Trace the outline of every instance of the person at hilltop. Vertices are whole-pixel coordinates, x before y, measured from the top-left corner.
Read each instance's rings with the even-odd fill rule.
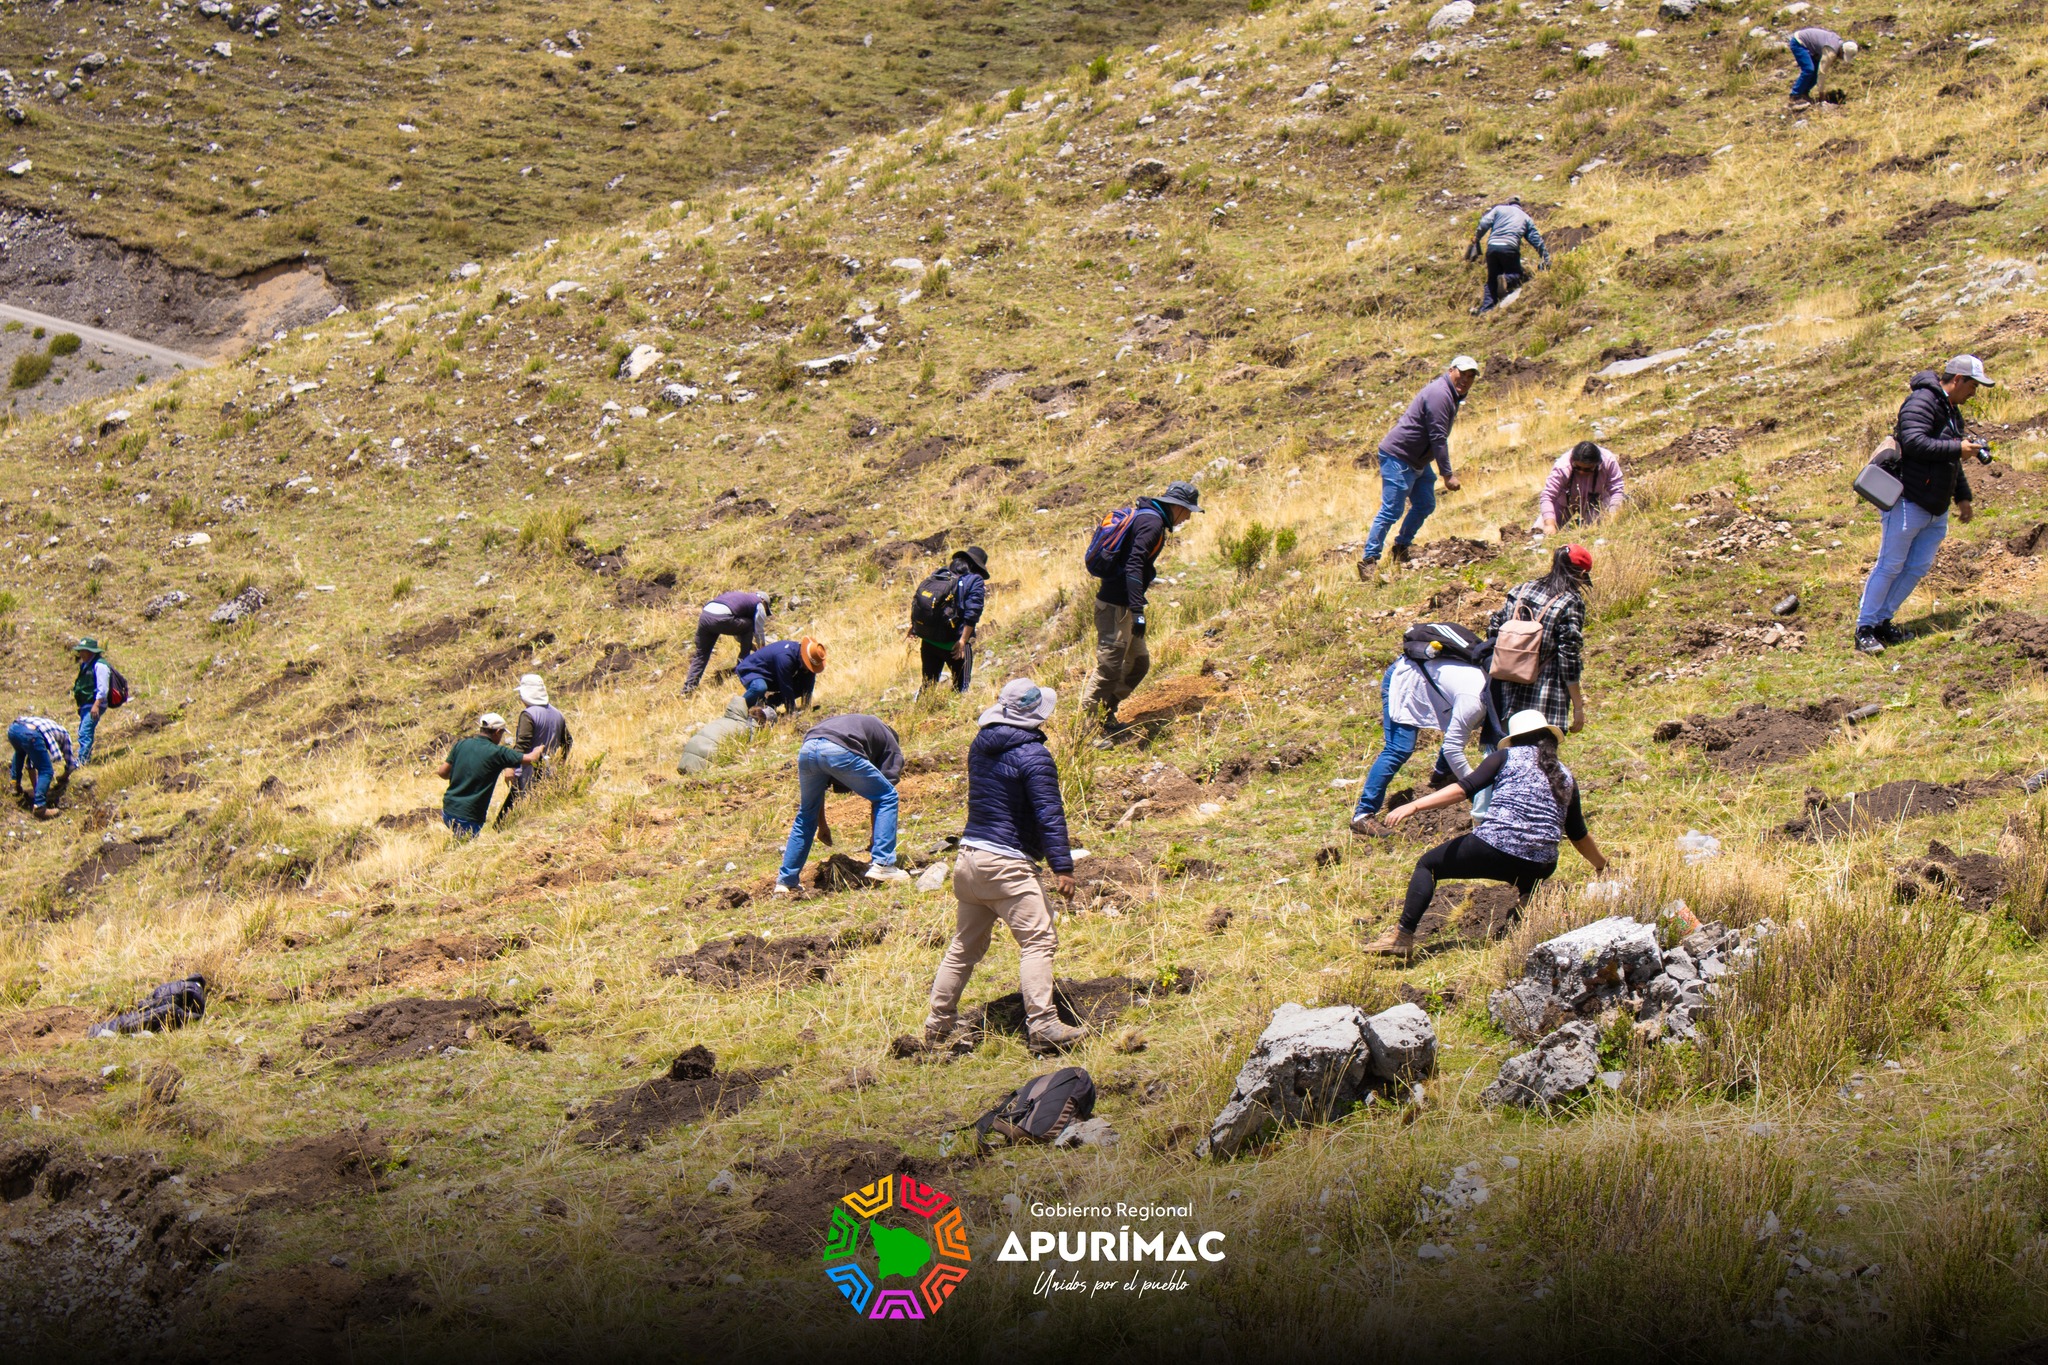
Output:
[[[1518,195],[1487,210],[1478,221],[1472,242],[1467,250],[1467,260],[1477,260],[1483,249],[1486,273],[1480,302],[1471,310],[1474,315],[1485,314],[1521,287],[1525,277],[1521,257],[1521,244],[1525,238],[1538,252],[1543,270],[1550,266],[1550,254],[1533,219],[1523,207]]]
[[[443,823],[459,840],[478,836],[486,822],[490,801],[501,774],[539,762],[547,752],[540,744],[525,752],[505,746],[506,724],[502,715],[488,711],[479,717],[478,733],[455,742],[436,772],[448,782],[443,801]]]
[[[778,708],[792,714],[811,702],[816,679],[825,666],[826,646],[807,635],[800,640],[781,640],[766,644],[743,656],[736,668],[736,674],[743,687],[744,703],[750,712],[763,713]],[[756,719],[766,719],[765,714],[756,714]]]
[[[1040,1054],[1073,1047],[1088,1030],[1059,1020],[1054,997],[1054,960],[1058,937],[1037,862],[1049,864],[1056,889],[1064,899],[1073,896],[1073,862],[1056,764],[1045,742],[1043,726],[1053,713],[1057,693],[1028,679],[1013,679],[1002,686],[996,702],[981,714],[967,760],[969,784],[966,819],[952,876],[957,905],[955,932],[934,979],[923,1037],[928,1048],[948,1047],[959,1041],[958,1005],[974,969],[986,953],[996,921],[1005,923],[1018,944],[1027,1044]]]
[[[1893,433],[1899,449],[1897,473],[1903,492],[1894,506],[1882,514],[1880,546],[1860,599],[1854,644],[1857,650],[1875,656],[1912,638],[1892,620],[1932,566],[1946,534],[1951,504],[1959,520],[1967,524],[1974,515],[1972,492],[1962,462],[1966,458],[1982,458],[1986,447],[1969,436],[1960,408],[1983,387],[1995,387],[1976,355],[1958,355],[1947,362],[1939,376],[1932,370],[1915,373],[1897,416]]]
[[[921,675],[920,694],[924,686],[938,682],[943,674],[950,672],[955,692],[965,692],[972,680],[974,639],[985,608],[988,563],[985,551],[976,545],[955,552],[946,567],[929,577],[916,589],[911,604],[910,633],[920,641]]]
[[[1465,777],[1472,770],[1465,753],[1469,739],[1480,734],[1489,745],[1499,736],[1489,721],[1488,679],[1483,668],[1456,653],[1438,650],[1433,658],[1419,660],[1405,651],[1388,666],[1382,678],[1383,745],[1366,776],[1349,827],[1360,838],[1384,837],[1390,831],[1377,817],[1392,781],[1413,754],[1421,730],[1434,730],[1442,734],[1435,771],[1447,780]],[[1416,632],[1448,629],[1434,626],[1417,626]],[[1463,640],[1475,639],[1467,632],[1458,632]]]
[[[85,637],[73,648],[78,670],[73,689],[73,697],[79,711],[77,766],[86,766],[90,761],[99,723],[110,706],[118,706],[126,698],[118,695],[119,677],[104,657],[104,652],[95,638]]]
[[[896,787],[905,763],[896,731],[873,715],[850,713],[825,719],[807,731],[798,753],[799,808],[789,835],[774,891],[785,895],[796,892],[815,839],[832,842],[824,819],[827,790],[855,793],[868,800],[872,810],[869,866],[864,876],[876,882],[903,882],[910,878],[896,863],[899,801]]]
[[[1533,708],[1562,730],[1577,733],[1585,724],[1585,703],[1581,684],[1584,621],[1586,613],[1585,591],[1591,581],[1593,558],[1587,547],[1575,544],[1555,549],[1549,571],[1540,578],[1517,585],[1489,619],[1487,638],[1498,646],[1503,626],[1512,621],[1533,621],[1541,624],[1539,668],[1532,682],[1502,681],[1495,666],[1496,711],[1507,716]]]
[[[1451,466],[1448,442],[1461,405],[1481,369],[1472,357],[1460,354],[1448,369],[1421,389],[1377,448],[1382,486],[1380,506],[1372,521],[1357,568],[1361,581],[1369,581],[1397,519],[1402,523],[1391,550],[1395,562],[1407,562],[1413,539],[1436,507],[1434,463],[1442,472],[1446,489],[1454,491],[1461,486]]]
[[[22,780],[26,770],[33,768],[34,777],[30,802],[33,818],[40,820],[51,818],[50,801],[54,792],[61,794],[73,771],[80,765],[75,758],[69,733],[61,724],[42,716],[24,715],[12,722],[7,732],[12,754],[10,774],[16,796],[22,795]],[[61,763],[63,771],[59,776],[55,769]]]
[[[1612,451],[1591,441],[1581,441],[1554,463],[1539,497],[1537,529],[1549,534],[1575,522],[1589,525],[1618,510],[1625,498],[1623,471],[1618,457]]]
[[[1115,711],[1149,672],[1150,658],[1146,643],[1148,591],[1157,574],[1155,562],[1167,536],[1200,510],[1198,489],[1190,482],[1174,481],[1159,496],[1140,499],[1133,507],[1114,511],[1097,526],[1083,558],[1088,572],[1100,581],[1094,607],[1097,644],[1096,668],[1082,692],[1082,712],[1098,719],[1105,731],[1113,736],[1122,728]]]
[[[1857,44],[1828,29],[1817,27],[1807,27],[1794,32],[1788,45],[1800,72],[1790,91],[1790,99],[1799,106],[1823,100],[1826,78],[1836,64],[1851,61],[1859,51]]]
[[[521,797],[533,789],[557,762],[566,760],[573,746],[573,735],[562,712],[553,706],[543,678],[537,674],[526,674],[519,679],[517,691],[523,707],[515,722],[513,747],[523,754],[538,750],[543,756],[539,762],[522,763],[496,820],[501,824],[506,814]]]
[[[1425,811],[1447,807],[1484,791],[1492,792],[1491,810],[1484,826],[1437,845],[1423,854],[1412,872],[1398,925],[1362,950],[1375,955],[1408,956],[1416,949],[1416,932],[1441,880],[1487,880],[1513,885],[1525,903],[1537,885],[1555,873],[1559,843],[1567,838],[1597,872],[1604,872],[1608,861],[1587,827],[1575,778],[1557,757],[1562,732],[1538,710],[1523,710],[1509,719],[1507,742],[1457,782],[1389,812],[1386,820],[1393,825]]]
[[[700,609],[692,655],[682,691],[686,697],[698,688],[720,637],[730,636],[736,640],[741,658],[765,645],[772,601],[769,597],[751,591],[733,590],[719,594]]]

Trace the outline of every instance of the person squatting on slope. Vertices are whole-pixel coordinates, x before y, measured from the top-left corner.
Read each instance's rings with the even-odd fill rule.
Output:
[[[12,753],[10,774],[15,794],[19,798],[25,768],[34,768],[34,779],[30,803],[34,819],[48,819],[53,814],[48,808],[54,784],[60,793],[79,764],[75,759],[69,732],[57,722],[41,716],[27,715],[15,719],[7,731]],[[59,761],[63,767],[61,778],[54,772]]]
[[[948,1046],[959,1030],[958,1004],[975,967],[985,955],[995,922],[1005,923],[1019,946],[1021,986],[1028,1044],[1034,1052],[1056,1051],[1077,1044],[1088,1030],[1059,1020],[1054,999],[1054,959],[1058,936],[1036,863],[1047,862],[1061,897],[1073,896],[1073,862],[1055,762],[1045,742],[1042,728],[1055,709],[1056,693],[1025,678],[1005,682],[995,703],[981,714],[968,757],[968,810],[952,877],[957,903],[956,930],[934,979],[924,1034],[928,1047]]]
[[[1575,544],[1554,550],[1550,571],[1542,577],[1516,586],[1509,593],[1505,603],[1489,617],[1487,639],[1498,644],[1502,627],[1510,621],[1536,621],[1542,624],[1540,668],[1533,682],[1495,680],[1496,711],[1505,716],[1533,708],[1562,730],[1577,733],[1585,724],[1585,705],[1581,682],[1586,587],[1590,584],[1593,560],[1589,549]]]
[[[1932,566],[1947,532],[1951,502],[1960,521],[1968,523],[1974,515],[1972,493],[1962,462],[1965,457],[1986,458],[1986,446],[1969,437],[1960,409],[1982,387],[1995,387],[1977,356],[1960,354],[1948,361],[1939,377],[1932,370],[1915,373],[1893,429],[1899,449],[1897,475],[1904,489],[1895,506],[1882,514],[1880,548],[1860,599],[1854,647],[1874,656],[1911,638],[1892,621]]]
[[[748,591],[734,590],[720,594],[702,607],[696,628],[694,647],[683,689],[685,697],[697,689],[720,637],[731,636],[736,640],[742,658],[766,644],[771,601],[763,595]]]
[[[1473,239],[1467,250],[1467,260],[1477,260],[1483,248],[1486,274],[1481,300],[1471,311],[1474,315],[1485,314],[1522,286],[1525,278],[1521,258],[1521,243],[1526,238],[1539,253],[1542,270],[1550,266],[1550,254],[1533,219],[1522,206],[1518,196],[1490,208],[1478,221]]]
[[[988,566],[986,553],[976,545],[955,552],[946,567],[927,578],[913,593],[909,632],[920,641],[921,683],[919,692],[950,670],[955,692],[965,692],[972,681],[974,638],[984,611]]]
[[[523,707],[514,725],[514,747],[523,754],[538,749],[544,757],[537,763],[523,763],[517,773],[511,790],[499,811],[497,822],[502,823],[506,814],[520,798],[535,787],[557,761],[566,761],[573,746],[573,736],[562,712],[552,706],[543,678],[537,674],[526,674],[519,679],[517,691]]]
[[[1859,51],[1857,44],[1825,28],[1807,27],[1797,31],[1790,37],[1789,46],[1799,71],[1789,95],[1793,102],[1802,104],[1823,99],[1826,78],[1837,63],[1848,63]]]
[[[1589,525],[1616,511],[1625,499],[1623,473],[1618,457],[1610,450],[1591,441],[1581,441],[1555,462],[1539,496],[1537,528],[1548,534],[1576,522]]]
[[[806,734],[798,751],[797,768],[800,800],[774,890],[779,895],[799,890],[801,875],[816,837],[832,842],[824,819],[827,789],[857,794],[869,801],[871,808],[870,864],[865,875],[873,881],[908,881],[908,875],[896,866],[899,801],[895,784],[902,774],[904,758],[896,731],[875,716],[853,713],[832,717],[813,726]]]
[[[1132,508],[1114,511],[1099,524],[1083,558],[1089,573],[1100,581],[1094,608],[1097,643],[1096,667],[1080,698],[1083,712],[1096,718],[1112,734],[1121,727],[1115,712],[1148,673],[1150,660],[1145,638],[1147,593],[1156,576],[1155,562],[1167,534],[1200,511],[1198,490],[1191,482],[1175,481],[1158,497],[1140,499]]]
[[[1440,649],[1435,657],[1420,661],[1404,651],[1385,671],[1382,681],[1383,745],[1365,778],[1351,821],[1352,833],[1362,838],[1382,837],[1390,831],[1377,818],[1390,784],[1413,753],[1421,730],[1437,730],[1442,736],[1434,773],[1446,780],[1465,777],[1472,769],[1464,754],[1469,739],[1478,733],[1489,747],[1500,737],[1489,719],[1488,681],[1485,671],[1470,660]],[[1417,626],[1412,633],[1447,630],[1446,626]],[[1467,632],[1459,632],[1460,639],[1477,641]]]
[[[767,712],[779,707],[792,715],[812,700],[816,678],[825,667],[826,649],[822,643],[808,636],[799,641],[785,639],[762,646],[740,659],[735,672],[742,685],[745,705],[758,721],[768,719]]]
[[[539,745],[526,752],[504,746],[506,726],[503,717],[492,711],[479,716],[478,733],[457,741],[436,771],[448,783],[443,802],[443,823],[459,840],[479,835],[487,818],[490,801],[500,775],[540,761],[546,749]]]
[[[1461,486],[1451,467],[1448,441],[1462,403],[1479,373],[1479,364],[1469,356],[1459,355],[1448,369],[1423,387],[1377,447],[1382,486],[1380,507],[1372,520],[1357,569],[1361,581],[1369,580],[1397,518],[1402,522],[1391,549],[1394,562],[1406,562],[1413,540],[1436,505],[1432,461],[1442,471],[1446,489],[1454,491]]]
[[[1456,783],[1389,812],[1387,820],[1392,825],[1424,811],[1446,807],[1490,788],[1493,794],[1489,816],[1484,826],[1433,847],[1422,855],[1412,873],[1398,926],[1366,946],[1365,953],[1405,956],[1415,950],[1416,932],[1441,880],[1485,880],[1512,884],[1525,903],[1538,884],[1556,872],[1558,844],[1567,837],[1598,873],[1605,870],[1608,862],[1587,828],[1575,779],[1557,758],[1562,732],[1538,711],[1524,710],[1509,719],[1507,743]]]
[[[86,637],[73,650],[80,669],[74,683],[73,697],[79,711],[77,754],[78,766],[86,766],[90,761],[98,726],[108,707],[121,704],[115,697],[116,676],[96,638]]]

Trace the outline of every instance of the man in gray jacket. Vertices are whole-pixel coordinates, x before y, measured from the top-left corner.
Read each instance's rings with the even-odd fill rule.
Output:
[[[1542,268],[1547,269],[1550,263],[1548,250],[1533,220],[1516,196],[1491,208],[1479,219],[1467,259],[1475,259],[1483,248],[1486,270],[1486,278],[1480,302],[1472,311],[1475,315],[1489,311],[1510,294],[1519,289],[1524,279],[1520,250],[1525,237],[1540,254]]]
[[[1442,471],[1446,488],[1455,491],[1461,486],[1451,467],[1447,441],[1463,400],[1479,373],[1479,365],[1471,356],[1459,355],[1448,370],[1423,387],[1378,447],[1382,492],[1381,504],[1370,526],[1358,568],[1359,579],[1368,581],[1383,552],[1387,535],[1398,518],[1402,523],[1391,550],[1395,562],[1407,562],[1412,541],[1436,506],[1432,462]]]

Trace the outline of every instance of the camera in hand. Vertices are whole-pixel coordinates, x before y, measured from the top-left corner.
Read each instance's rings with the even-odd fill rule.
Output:
[[[1992,447],[1987,443],[1980,443],[1975,457],[1980,464],[1990,464],[1993,459]]]

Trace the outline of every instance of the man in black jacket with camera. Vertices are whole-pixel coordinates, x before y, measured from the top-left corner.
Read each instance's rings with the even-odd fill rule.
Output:
[[[1959,355],[1948,361],[1940,375],[1928,370],[1914,375],[1895,427],[1903,494],[1893,508],[1882,515],[1880,550],[1861,597],[1855,639],[1857,650],[1874,656],[1910,638],[1892,619],[1930,569],[1947,531],[1950,503],[1965,524],[1973,517],[1972,495],[1962,463],[1966,457],[1988,462],[1989,447],[1969,437],[1959,408],[1981,388],[1993,386],[1977,356]]]

